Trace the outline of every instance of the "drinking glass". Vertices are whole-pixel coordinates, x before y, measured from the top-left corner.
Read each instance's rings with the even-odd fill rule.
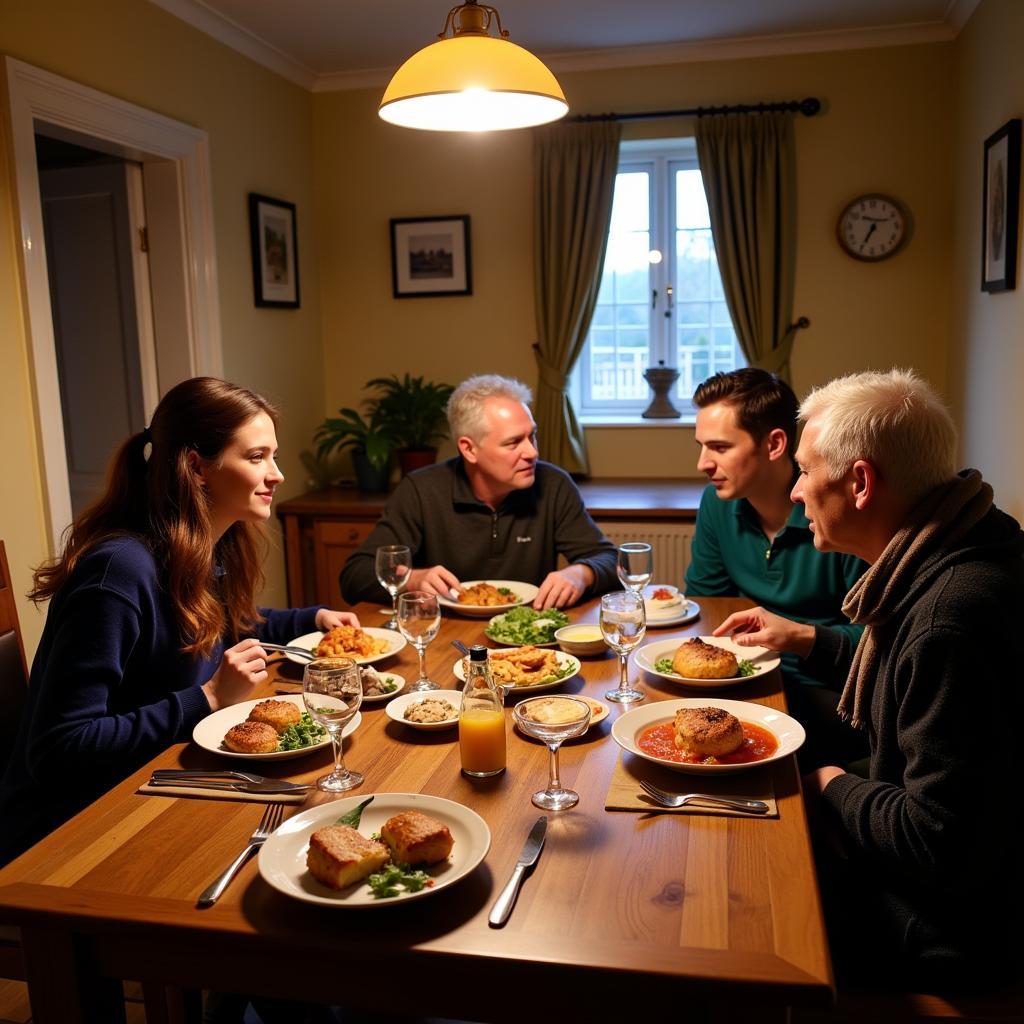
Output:
[[[411,568],[412,557],[410,547],[403,545],[388,545],[377,547],[375,555],[375,571],[380,584],[391,595],[392,615],[382,628],[398,630],[396,603],[398,594],[407,585]]]
[[[398,599],[397,617],[399,629],[404,637],[416,648],[419,656],[419,678],[409,688],[410,692],[440,689],[439,685],[428,678],[426,670],[426,648],[436,636],[440,626],[441,617],[439,604],[436,595],[423,591],[415,590],[400,595]]]
[[[642,595],[631,590],[625,590],[602,595],[599,617],[600,627],[606,643],[620,656],[620,681],[618,689],[606,694],[607,699],[619,703],[627,703],[642,700],[645,695],[640,691],[629,686],[627,671],[628,654],[642,642],[646,631],[646,621],[644,601]]]
[[[335,761],[334,771],[316,780],[318,789],[333,793],[343,792],[359,786],[365,780],[362,774],[348,770],[344,763],[342,733],[345,725],[354,717],[362,701],[362,685],[360,668],[352,658],[323,658],[312,661],[305,666],[303,676],[303,699],[310,716],[327,730],[333,745]]]
[[[574,791],[563,788],[560,782],[558,766],[558,751],[561,744],[567,739],[582,735],[589,727],[591,712],[591,704],[577,698],[565,696],[556,698],[535,697],[520,702],[515,708],[513,713],[518,727],[526,734],[542,741],[547,746],[550,753],[549,766],[549,781],[546,789],[533,794],[531,802],[538,807],[549,810],[561,810],[576,806],[580,796]],[[534,720],[531,716],[531,706],[540,701],[554,700],[578,707],[578,715],[569,715],[566,722],[545,722]]]
[[[639,594],[650,581],[653,575],[653,554],[651,544],[643,542],[629,542],[619,546],[617,557],[617,574],[624,588]]]

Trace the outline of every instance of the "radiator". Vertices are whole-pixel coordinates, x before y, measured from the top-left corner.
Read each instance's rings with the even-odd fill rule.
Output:
[[[622,521],[604,522],[599,521],[598,525],[612,543],[618,545],[629,541],[651,543],[654,559],[654,569],[653,582],[676,585],[682,589],[684,574],[689,563],[690,547],[695,527],[693,523],[673,523],[629,522]]]

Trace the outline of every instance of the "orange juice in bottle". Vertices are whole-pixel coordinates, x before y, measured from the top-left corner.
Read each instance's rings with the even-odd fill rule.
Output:
[[[471,649],[459,720],[459,735],[462,772],[473,777],[490,777],[506,769],[506,724],[502,699],[490,676],[487,659],[487,648],[477,645]]]

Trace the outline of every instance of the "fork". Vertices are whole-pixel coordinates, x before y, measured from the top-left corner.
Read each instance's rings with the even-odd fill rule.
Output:
[[[272,832],[276,830],[282,821],[284,805],[276,802],[267,807],[259,824],[250,837],[246,846],[224,872],[198,897],[197,905],[200,909],[212,906],[219,898],[230,882],[249,856],[263,844]]]
[[[283,645],[260,641],[260,645],[264,650],[279,652],[309,659],[314,661],[318,656],[312,651],[304,648],[288,645]]]
[[[698,802],[754,814],[767,814],[770,805],[763,801],[737,797],[729,797],[700,793],[675,794],[664,791],[645,780],[640,779],[640,785],[650,797],[663,806],[671,808],[678,808],[692,802]]]

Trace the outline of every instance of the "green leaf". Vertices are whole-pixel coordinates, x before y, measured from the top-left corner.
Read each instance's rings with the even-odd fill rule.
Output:
[[[365,807],[369,805],[375,798],[371,796],[338,819],[335,824],[346,825],[355,829],[359,827],[362,813]]]

